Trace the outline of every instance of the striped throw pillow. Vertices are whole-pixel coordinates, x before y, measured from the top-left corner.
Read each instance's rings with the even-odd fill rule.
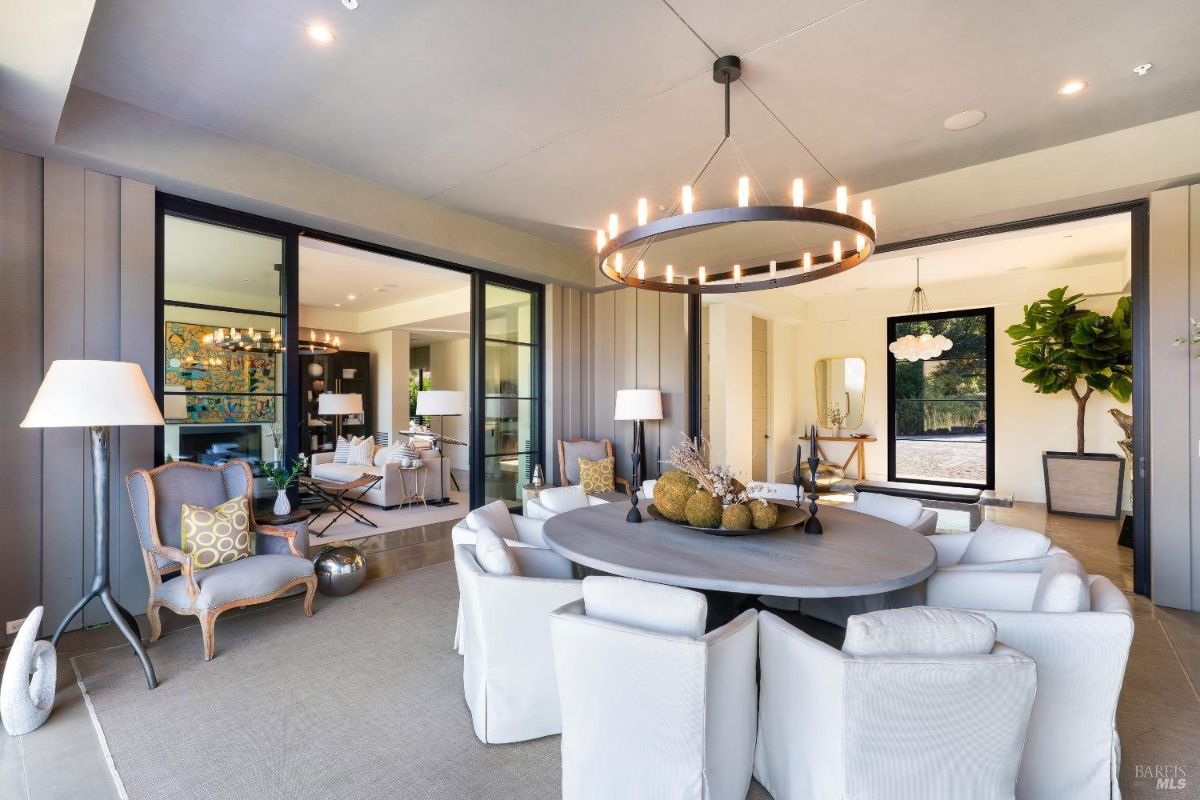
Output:
[[[337,440],[333,463],[348,463],[351,441],[340,435]]]
[[[372,438],[368,437],[354,437],[349,444],[347,460],[346,464],[358,466],[372,466],[375,446]]]
[[[400,462],[406,458],[415,461],[421,461],[421,456],[420,452],[410,444],[399,444],[393,449],[391,458],[392,462]]]

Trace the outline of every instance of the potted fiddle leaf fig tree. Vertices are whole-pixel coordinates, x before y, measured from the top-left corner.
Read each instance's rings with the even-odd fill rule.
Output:
[[[1125,458],[1111,453],[1087,453],[1085,447],[1085,423],[1088,400],[1096,393],[1107,394],[1123,403],[1130,400],[1133,384],[1131,305],[1129,296],[1120,298],[1112,314],[1106,315],[1081,308],[1082,294],[1067,295],[1068,287],[1052,289],[1046,297],[1024,307],[1024,321],[1006,329],[1016,347],[1015,363],[1025,371],[1023,380],[1043,395],[1069,391],[1076,403],[1076,448],[1074,452],[1048,451],[1042,455],[1048,508],[1050,512],[1115,519],[1119,517]]]

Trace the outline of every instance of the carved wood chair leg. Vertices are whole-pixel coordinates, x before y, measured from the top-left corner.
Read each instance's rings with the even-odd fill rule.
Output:
[[[157,605],[151,600],[147,605],[147,609],[146,613],[150,629],[149,642],[153,643],[157,641],[161,635],[162,630],[161,626],[160,613],[161,607]]]
[[[313,617],[313,603],[317,586],[317,578],[314,574],[305,580],[306,590],[306,595],[304,605],[305,614],[309,617]]]
[[[198,615],[201,629],[203,644],[205,661],[209,661],[215,656],[215,623],[218,616],[214,613],[202,613]]]

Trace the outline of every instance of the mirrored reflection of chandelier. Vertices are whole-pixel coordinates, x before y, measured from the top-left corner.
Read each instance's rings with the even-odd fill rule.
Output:
[[[933,335],[925,333],[918,336],[906,335],[889,344],[888,350],[899,360],[914,362],[934,358],[951,349],[953,344],[949,338],[941,334]],[[911,294],[906,313],[910,315],[928,314],[933,311],[926,294],[920,284],[920,258],[916,258],[917,280],[916,285]]]
[[[804,180],[796,177],[792,182],[790,204],[777,206],[755,175],[755,182],[768,204],[751,206],[751,169],[730,134],[730,86],[741,77],[741,62],[737,56],[722,56],[713,63],[713,80],[725,86],[725,135],[693,179],[681,189],[679,199],[658,219],[651,219],[648,197],[636,200],[636,226],[622,231],[618,214],[610,214],[606,227],[595,232],[599,270],[612,281],[629,286],[666,292],[701,293],[726,293],[774,288],[816,280],[846,271],[866,260],[874,250],[877,226],[872,201],[863,199],[859,216],[848,213],[848,189],[838,184],[834,199],[835,211],[806,205]],[[737,207],[698,209],[694,187],[728,142],[745,173],[738,180],[736,188]],[[767,108],[794,139],[791,130]]]
[[[232,328],[219,328],[204,337],[204,343],[233,352],[280,353],[284,350],[282,333],[273,328],[268,331],[257,330],[252,327],[242,329]],[[329,354],[338,352],[341,346],[340,337],[332,336],[326,332],[323,339],[319,339],[315,331],[310,331],[310,339],[300,339],[298,344],[301,352],[307,354]]]

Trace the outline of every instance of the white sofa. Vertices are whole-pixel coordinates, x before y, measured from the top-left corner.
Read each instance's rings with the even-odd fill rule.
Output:
[[[916,610],[908,609],[852,617],[845,653],[820,642],[767,611],[759,614],[760,700],[754,775],[776,800],[819,798],[920,798],[927,800],[1011,800],[1038,678],[1032,659],[996,641],[994,627],[981,627],[979,618],[967,620],[968,635],[956,635],[957,622],[939,627],[935,637],[927,620],[916,619],[911,633],[896,636],[887,620]],[[850,645],[861,621],[875,622],[882,616],[883,622],[858,640],[874,646],[867,652]]]
[[[716,630],[704,634],[707,605],[703,595],[687,590],[615,577],[588,577],[583,580],[583,599],[552,613],[550,625],[562,713],[562,797],[566,800],[744,800],[750,785],[757,715],[756,666],[756,611],[750,610]]]
[[[364,474],[382,476],[383,480],[374,487],[360,496],[362,501],[389,510],[400,505],[404,497],[400,464],[385,460],[390,454],[389,448],[375,446],[372,459],[373,463],[369,466],[335,463],[333,451],[312,454],[310,458],[310,475],[315,478],[338,482],[347,482],[355,480]],[[429,501],[443,497],[443,467],[440,454],[429,449],[419,450],[425,469],[425,486],[424,495]],[[411,490],[413,477],[408,478]]]
[[[452,528],[452,546],[467,545],[473,547],[476,542],[476,532],[480,527],[487,526],[504,538],[514,548],[525,547],[545,550],[547,559],[556,561],[561,569],[571,571],[572,565],[570,561],[549,550],[542,534],[545,520],[538,520],[509,512],[504,501],[498,500],[470,512]],[[463,605],[460,598],[459,608],[453,647],[460,655],[464,654],[463,628],[464,624]]]
[[[528,547],[510,547],[520,569],[521,575],[489,574],[482,569],[471,546],[455,545],[454,557],[464,617],[464,691],[476,735],[484,743],[520,742],[561,732],[561,719],[550,639],[549,616],[553,610],[582,597],[581,582],[572,578],[572,574],[551,551]]]
[[[1069,800],[1089,798],[1119,798],[1120,745],[1115,725],[1116,710],[1134,632],[1133,614],[1125,595],[1107,578],[1088,575],[1084,594],[1088,611],[1031,611],[1046,592],[1046,576],[1053,569],[1048,562],[1042,573],[938,570],[927,582],[927,601],[931,605],[976,610],[996,623],[998,638],[1028,654],[1037,664],[1039,683],[1016,792],[1022,800]]]
[[[580,485],[543,489],[536,498],[531,499],[526,503],[525,516],[537,520],[545,520],[561,513],[591,506],[607,504],[608,500],[587,494]]]

